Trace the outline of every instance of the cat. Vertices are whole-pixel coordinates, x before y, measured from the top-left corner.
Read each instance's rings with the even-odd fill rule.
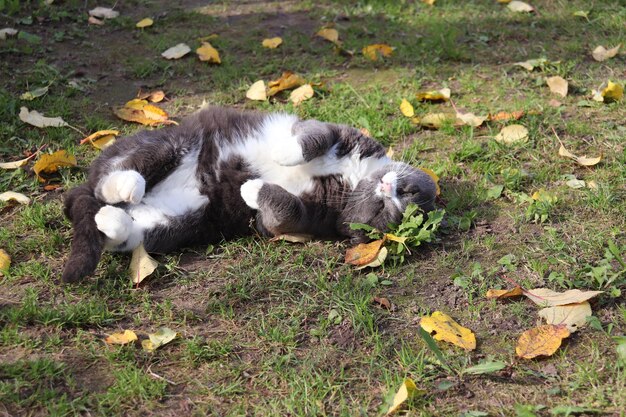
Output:
[[[64,282],[75,282],[94,272],[104,250],[130,251],[142,243],[148,252],[166,253],[188,246],[213,243],[257,232],[265,236],[294,233],[310,234],[320,238],[350,238],[354,244],[368,240],[363,231],[350,229],[349,223],[365,223],[384,231],[390,223],[398,223],[408,203],[417,203],[425,213],[434,209],[436,185],[429,175],[404,163],[391,161],[381,144],[352,127],[311,120],[300,120],[294,115],[282,113],[264,113],[219,107],[209,107],[184,119],[180,125],[142,132],[118,140],[103,151],[90,167],[87,182],[66,193],[64,211],[74,229],[71,252],[62,275]]]

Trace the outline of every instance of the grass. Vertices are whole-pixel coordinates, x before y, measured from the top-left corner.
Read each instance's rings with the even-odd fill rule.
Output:
[[[193,2],[133,1],[118,5],[122,16],[101,26],[85,25],[87,10],[97,5],[73,0],[59,3],[0,1],[0,27],[13,27],[32,35],[0,42],[0,161],[16,160],[46,144],[46,151],[65,149],[77,156],[78,168],[60,170],[55,191],[45,190],[29,168],[0,172],[0,191],[18,191],[32,198],[28,207],[0,202],[0,246],[12,256],[12,267],[0,280],[0,408],[7,415],[229,415],[360,416],[383,415],[405,376],[414,379],[424,392],[408,403],[408,415],[568,415],[568,405],[623,416],[626,378],[613,338],[626,332],[624,300],[626,259],[624,182],[626,161],[624,104],[590,102],[591,91],[608,79],[624,84],[624,54],[599,64],[590,58],[592,48],[626,43],[626,7],[611,1],[534,1],[538,14],[516,14],[492,1],[438,1],[434,7],[412,1],[304,2]],[[62,192],[82,182],[97,151],[77,144],[83,136],[69,128],[36,129],[18,119],[21,105],[63,119],[85,133],[114,128],[128,134],[141,128],[116,119],[109,109],[130,100],[138,90],[164,89],[170,99],[163,107],[177,119],[197,109],[202,102],[296,114],[366,128],[400,159],[433,169],[439,176],[449,222],[437,241],[416,251],[402,264],[360,273],[343,264],[344,244],[318,241],[304,245],[273,243],[254,237],[157,256],[160,268],[137,289],[126,276],[129,260],[125,255],[105,254],[95,276],[76,286],[64,287],[57,282],[69,249],[72,228],[62,214]],[[501,302],[484,299],[486,289],[509,286],[503,275],[529,288],[545,286],[557,290],[574,288],[606,291],[592,303],[594,316],[549,359],[526,361],[515,358],[515,343],[523,331],[536,325],[536,310],[524,300]],[[439,130],[421,130],[400,114],[399,102],[421,90],[450,87],[455,106],[479,114],[519,110],[529,112],[519,122],[529,129],[528,143],[505,147],[491,139],[506,123],[492,123],[480,128],[445,126]],[[470,353],[439,342],[446,368],[418,335],[419,317],[439,309],[476,332],[479,347]],[[245,92],[252,81],[277,79],[287,69],[323,85],[314,98],[295,108],[284,94],[269,102],[247,102]],[[149,355],[137,345],[116,347],[103,344],[104,335],[132,327],[142,339],[163,325],[176,330],[181,337]],[[220,35],[210,42],[222,53],[222,66],[210,66],[190,56],[169,62],[158,55],[169,46],[185,41],[194,49],[211,32]],[[346,49],[356,52],[351,57],[335,54],[331,44],[312,36],[321,26],[333,23]],[[603,155],[601,164],[585,169],[560,156],[554,130],[569,150],[578,155]],[[359,54],[362,46],[385,42],[396,48],[391,58],[374,64]],[[486,359],[506,362],[506,368],[494,375],[458,375],[460,370]],[[571,83],[568,97],[551,96],[544,80],[558,74]],[[542,56],[550,62],[531,72],[511,64]],[[450,109],[451,105],[413,102],[418,115]],[[49,85],[49,93],[30,102],[19,99],[22,92]],[[261,48],[261,39],[280,35],[285,42],[275,51]],[[597,188],[570,189],[565,183],[573,177],[597,183]],[[533,201],[529,196],[543,187],[557,200]],[[155,19],[154,26],[138,31],[133,24],[148,15]],[[387,297],[395,306],[389,311],[371,302],[373,297]],[[591,10],[588,19],[572,16],[579,10]],[[555,97],[562,103],[558,108],[548,104]]]

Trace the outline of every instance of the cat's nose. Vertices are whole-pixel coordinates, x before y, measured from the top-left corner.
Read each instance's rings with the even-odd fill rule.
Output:
[[[392,184],[383,180],[381,180],[378,188],[380,192],[381,193],[388,197],[392,196]]]

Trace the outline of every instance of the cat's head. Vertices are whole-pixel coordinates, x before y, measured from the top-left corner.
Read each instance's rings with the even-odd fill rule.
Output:
[[[416,203],[425,214],[433,210],[437,187],[433,179],[423,171],[401,162],[392,162],[360,181],[350,196],[342,217],[345,223],[364,223],[383,231],[387,230],[390,223],[399,223],[406,208],[411,203]]]

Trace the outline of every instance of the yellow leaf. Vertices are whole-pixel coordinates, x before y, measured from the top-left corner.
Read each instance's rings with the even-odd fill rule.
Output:
[[[512,11],[517,12],[528,12],[526,13],[532,12],[535,10],[533,7],[526,3],[521,1],[514,0],[509,2],[507,7]]]
[[[532,194],[531,198],[536,201],[542,201],[551,203],[555,203],[558,199],[557,198],[554,194],[549,192],[542,188]]]
[[[9,255],[4,249],[0,249],[0,276],[2,276],[9,270],[11,262],[11,259]]]
[[[270,49],[274,49],[278,47],[278,46],[282,44],[282,38],[278,37],[273,37],[275,38],[268,38],[263,40],[262,42],[262,46]]]
[[[119,131],[115,130],[101,130],[103,131],[98,131],[80,141],[80,145],[87,143],[89,143],[96,148],[101,150],[111,145],[115,142],[115,136],[119,135]]]
[[[394,234],[387,233],[384,235],[386,240],[394,241],[399,243],[404,244],[407,239],[407,237],[402,237],[394,235]]]
[[[31,157],[25,158],[17,161],[5,162],[0,163],[0,168],[5,169],[16,169],[21,167],[27,164],[30,159],[32,159],[32,155]]]
[[[86,137],[80,141],[81,145],[97,139],[103,137],[112,135],[115,136],[119,135],[119,131],[115,130],[100,130]]]
[[[60,117],[45,117],[40,113],[34,110],[30,111],[25,107],[21,107],[19,115],[20,120],[31,125],[41,128],[50,127],[63,127],[69,125]]]
[[[321,28],[315,35],[323,38],[333,43],[337,43],[339,39],[339,34],[337,30],[333,28]]]
[[[451,90],[448,88],[443,88],[439,90],[425,91],[416,93],[416,98],[418,101],[422,101],[441,102],[448,101],[451,95]]]
[[[361,270],[367,268],[372,268],[377,267],[383,264],[386,258],[388,253],[388,249],[386,247],[382,247],[378,253],[375,259],[368,263],[357,267],[356,270]]]
[[[144,99],[140,99],[136,98],[131,100],[126,103],[125,103],[124,107],[131,109],[138,110],[142,110],[148,103],[148,101]]]
[[[578,158],[577,157],[565,148],[563,144],[561,144],[558,153],[561,157],[562,156],[574,159]]]
[[[138,338],[134,331],[130,330],[124,330],[123,332],[110,334],[104,341],[108,344],[112,344],[123,345],[136,341]]]
[[[142,347],[146,350],[151,352],[159,347],[164,345],[170,342],[176,338],[177,333],[167,327],[163,327],[158,329],[156,333],[148,335],[150,339],[146,339],[142,341]]]
[[[3,201],[8,202],[13,200],[14,201],[21,204],[26,204],[26,205],[30,203],[30,199],[26,196],[23,194],[12,191],[5,191],[7,192],[0,193],[0,201]]]
[[[418,123],[424,127],[434,129],[438,129],[442,127],[446,123],[454,123],[456,120],[456,115],[449,113],[429,113],[418,120]]]
[[[23,100],[26,100],[31,101],[46,94],[47,93],[49,88],[48,86],[43,86],[45,87],[38,88],[24,93],[19,97]]]
[[[154,22],[153,21],[151,18],[145,18],[136,23],[136,27],[139,28],[143,28],[147,27],[152,26]]]
[[[211,44],[207,42],[203,42],[201,47],[196,50],[198,56],[201,61],[205,61],[211,63],[221,64],[221,60],[218,52]]]
[[[561,142],[558,154],[562,156],[573,159],[575,161],[579,164],[585,166],[592,166],[598,164],[601,160],[601,156],[597,157],[585,157],[587,156],[580,157],[575,155],[565,148]]]
[[[434,340],[441,340],[449,342],[468,350],[474,350],[476,346],[476,341],[475,336],[471,330],[461,326],[457,323],[449,316],[444,313],[436,311],[430,316],[422,317],[419,325],[426,331],[430,333],[435,332],[433,336]]]
[[[300,86],[305,84],[305,80],[300,76],[289,71],[285,71],[279,79],[271,81],[268,84],[269,90],[267,94],[268,96],[272,96],[283,90],[292,89]]]
[[[587,324],[587,317],[592,316],[592,311],[589,302],[585,301],[586,302],[544,308],[538,312],[539,316],[546,320],[546,324],[557,325],[565,325],[571,334],[573,333]]]
[[[247,98],[252,100],[265,101],[267,98],[265,83],[263,80],[259,80],[252,84],[246,93]]]
[[[57,172],[58,168],[63,167],[71,167],[76,166],[77,162],[75,157],[64,150],[60,150],[50,154],[42,154],[33,167],[33,170],[42,183],[46,180],[39,175],[42,173],[52,173]]]
[[[568,290],[564,292],[558,292],[545,288],[539,288],[535,289],[529,289],[523,294],[536,304],[543,307],[551,306],[550,307],[570,304],[581,303],[590,299],[604,292],[602,291],[583,291],[576,289]]]
[[[431,177],[435,183],[436,187],[436,195],[440,195],[440,188],[438,183],[439,181],[439,176],[433,171],[428,168],[422,167],[421,167],[417,169],[419,169]]]
[[[113,110],[116,116],[123,120],[129,121],[151,126],[161,124],[175,124],[175,122],[168,120],[165,112],[157,107],[152,105],[146,105],[140,110],[124,107],[120,107]]]
[[[383,238],[366,244],[362,243],[353,248],[349,248],[346,252],[345,257],[345,262],[352,265],[359,266],[368,264],[376,259],[379,252],[384,242]]]
[[[615,47],[607,50],[604,46],[597,46],[592,52],[593,57],[596,61],[601,62],[609,59],[614,57],[618,54],[621,44],[620,44]]]
[[[394,413],[399,410],[403,403],[412,397],[416,392],[417,388],[413,380],[409,378],[406,378],[401,386],[398,390],[393,399],[393,402],[389,409],[387,410],[386,415],[390,415]]]
[[[314,90],[310,84],[305,84],[292,91],[290,95],[290,99],[295,106],[297,106],[314,95]]]
[[[400,110],[403,115],[407,117],[413,117],[415,114],[414,109],[410,102],[406,99],[402,99],[402,101],[400,105]]]
[[[138,284],[142,281],[154,271],[158,265],[158,262],[151,257],[146,251],[142,243],[133,251],[130,266],[130,275],[133,283]]]
[[[495,289],[489,289],[486,294],[486,298],[496,298],[496,299],[512,297],[523,295],[523,291],[521,287],[516,287],[512,289],[497,290]]]
[[[578,10],[578,11],[573,12],[573,16],[580,17],[584,18],[588,20],[589,12],[589,11],[582,10]]]
[[[549,77],[546,81],[550,91],[563,97],[566,97],[568,93],[568,82],[560,76],[552,76],[554,77]]]
[[[510,125],[503,128],[498,135],[495,136],[495,140],[500,143],[508,144],[512,144],[524,142],[528,141],[528,130],[524,126],[515,124],[514,125]]]
[[[605,101],[618,101],[622,99],[624,91],[624,87],[621,85],[613,82],[609,80],[606,87],[601,90],[601,94]]]
[[[313,235],[307,234],[292,233],[290,234],[283,234],[272,237],[269,241],[272,242],[280,241],[284,241],[292,243],[305,243],[313,240]]]
[[[435,4],[436,0],[420,0],[424,3],[428,5],[433,6]]]
[[[539,356],[551,356],[560,347],[562,340],[570,335],[570,333],[565,326],[545,325],[528,330],[523,333],[518,341],[516,348],[516,352],[519,357],[526,359],[530,359]]]
[[[142,111],[147,118],[160,122],[164,122],[168,121],[168,115],[165,111],[160,108],[152,104],[148,104],[143,107]]]
[[[364,56],[372,61],[377,61],[379,58],[379,56],[387,57],[391,56],[394,48],[386,44],[374,44],[366,46],[361,50]]]
[[[180,43],[163,52],[161,55],[162,56],[167,59],[179,59],[191,51],[190,47],[184,43]]]
[[[499,112],[493,115],[489,114],[487,118],[490,121],[499,121],[518,120],[524,115],[524,111],[516,111],[512,112]]]
[[[474,127],[478,127],[482,125],[487,118],[488,117],[482,116],[477,116],[472,113],[462,113],[457,111],[456,115],[457,123],[460,123],[462,125],[466,125]]]

